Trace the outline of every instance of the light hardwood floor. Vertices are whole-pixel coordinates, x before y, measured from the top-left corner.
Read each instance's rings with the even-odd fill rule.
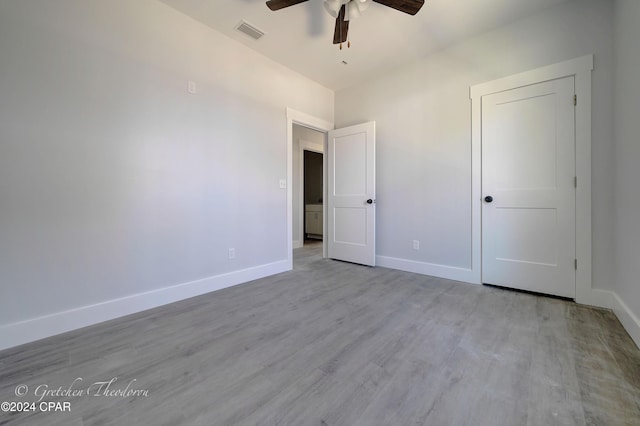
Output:
[[[560,300],[483,286],[476,286],[381,268],[371,268],[321,259],[318,244],[295,251],[295,267],[292,271],[0,352],[0,401],[35,401],[44,389],[85,391],[81,396],[44,396],[43,401],[70,401],[71,412],[0,414],[1,425],[338,425],[640,425],[640,352],[612,313]],[[104,391],[93,383],[106,381],[117,378],[108,390],[148,390],[148,396],[93,396]],[[19,398],[15,392],[20,384],[28,386],[27,396]]]

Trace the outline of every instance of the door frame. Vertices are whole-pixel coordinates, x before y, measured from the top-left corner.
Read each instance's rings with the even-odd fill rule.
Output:
[[[299,178],[300,182],[298,194],[299,204],[298,224],[300,240],[300,247],[304,246],[305,236],[304,228],[305,216],[305,209],[306,205],[304,197],[304,185],[305,181],[304,174],[304,155],[305,151],[319,153],[323,155],[323,176],[322,180],[323,186],[323,214],[324,212],[325,183],[324,168],[324,149],[325,141],[322,145],[301,139],[299,142]],[[323,226],[324,224],[324,215],[323,217]],[[326,138],[326,132],[325,134],[325,140]]]
[[[286,180],[287,184],[287,261],[289,270],[293,268],[293,123],[316,130],[326,134],[330,130],[334,130],[334,123],[294,109],[286,107],[286,114],[287,138],[287,176]],[[327,156],[323,154],[323,200],[326,200],[327,182]],[[325,230],[326,228],[326,203],[323,203],[323,224]],[[327,245],[323,239],[323,257],[327,258]],[[327,138],[325,137],[323,149],[326,154],[327,151]]]
[[[575,92],[578,100],[575,111],[576,174],[578,181],[576,192],[576,256],[578,263],[576,274],[576,302],[591,305],[608,307],[608,292],[592,288],[591,189],[591,75],[593,68],[593,54],[581,57],[472,86],[470,91],[472,114],[472,273],[475,283],[482,284],[482,257],[481,210],[482,170],[481,153],[482,143],[481,120],[482,116],[481,103],[482,96],[542,82],[571,76],[575,76]]]

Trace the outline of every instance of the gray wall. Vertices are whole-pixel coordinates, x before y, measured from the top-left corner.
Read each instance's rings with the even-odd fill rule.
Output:
[[[592,135],[593,141],[593,275],[595,287],[612,289],[613,182],[612,119],[613,62],[612,49],[612,2],[607,0],[578,0],[545,10],[541,13],[468,40],[388,75],[336,92],[336,128],[375,119],[377,124],[377,255],[455,267],[470,268],[471,254],[471,118],[469,89],[472,85],[589,54],[594,54]],[[422,241],[418,252],[411,248],[413,239]]]
[[[144,292],[145,306],[154,305],[155,290],[287,259],[286,190],[279,189],[279,179],[286,177],[286,106],[332,121],[334,93],[154,0],[19,0],[0,3],[0,326],[83,307],[104,307],[104,303]],[[187,94],[188,79],[197,82],[198,94]],[[236,260],[228,260],[228,247],[236,248]],[[67,328],[78,327],[72,315]]]
[[[616,0],[614,17],[615,33],[615,120],[615,165],[612,169],[615,179],[615,215],[612,219],[616,225],[615,232],[615,291],[619,297],[635,315],[638,328],[640,325],[640,271],[640,190],[638,186],[640,182],[640,46],[640,2],[636,0]],[[640,343],[640,334],[636,334],[636,341]]]

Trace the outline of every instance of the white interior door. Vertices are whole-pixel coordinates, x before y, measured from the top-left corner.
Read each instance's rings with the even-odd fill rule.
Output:
[[[484,283],[567,297],[575,298],[575,183],[574,76],[489,95],[482,98],[482,275]]]
[[[328,228],[327,237],[329,258],[372,266],[375,266],[375,121],[330,131],[328,137]]]

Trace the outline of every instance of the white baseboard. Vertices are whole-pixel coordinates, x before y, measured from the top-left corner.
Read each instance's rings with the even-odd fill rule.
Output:
[[[613,309],[614,300],[614,293],[610,291],[606,290],[596,289],[588,289],[588,291],[580,292],[578,291],[576,295],[575,301],[580,304],[604,308]]]
[[[612,304],[611,308],[635,343],[640,349],[640,320],[617,294],[612,292]]]
[[[640,320],[616,293],[607,290],[595,289],[589,289],[589,291],[578,295],[575,301],[581,304],[611,309],[615,314],[638,347],[640,347]],[[442,265],[383,256],[376,256],[376,265],[389,268],[415,273],[476,284],[480,283],[471,269],[460,268]]]
[[[437,264],[415,261],[403,259],[384,256],[376,256],[376,265],[379,266],[415,273],[432,276],[475,284],[480,284],[476,277],[474,272],[470,269],[449,266]]]
[[[285,260],[245,269],[125,297],[14,323],[0,326],[0,350],[5,349],[80,328],[200,295],[290,270],[291,266],[290,261]],[[459,268],[377,255],[376,262],[378,266],[476,284],[470,269]],[[635,343],[640,347],[640,320],[616,293],[604,290],[593,289],[587,300],[577,301],[580,303],[612,309]]]
[[[300,240],[294,240],[293,243],[293,249],[295,249],[303,247],[303,242]]]
[[[0,326],[0,350],[5,349],[98,323],[160,306],[247,282],[286,271],[291,269],[289,260],[285,260],[223,274],[125,297],[56,313],[19,322]]]

